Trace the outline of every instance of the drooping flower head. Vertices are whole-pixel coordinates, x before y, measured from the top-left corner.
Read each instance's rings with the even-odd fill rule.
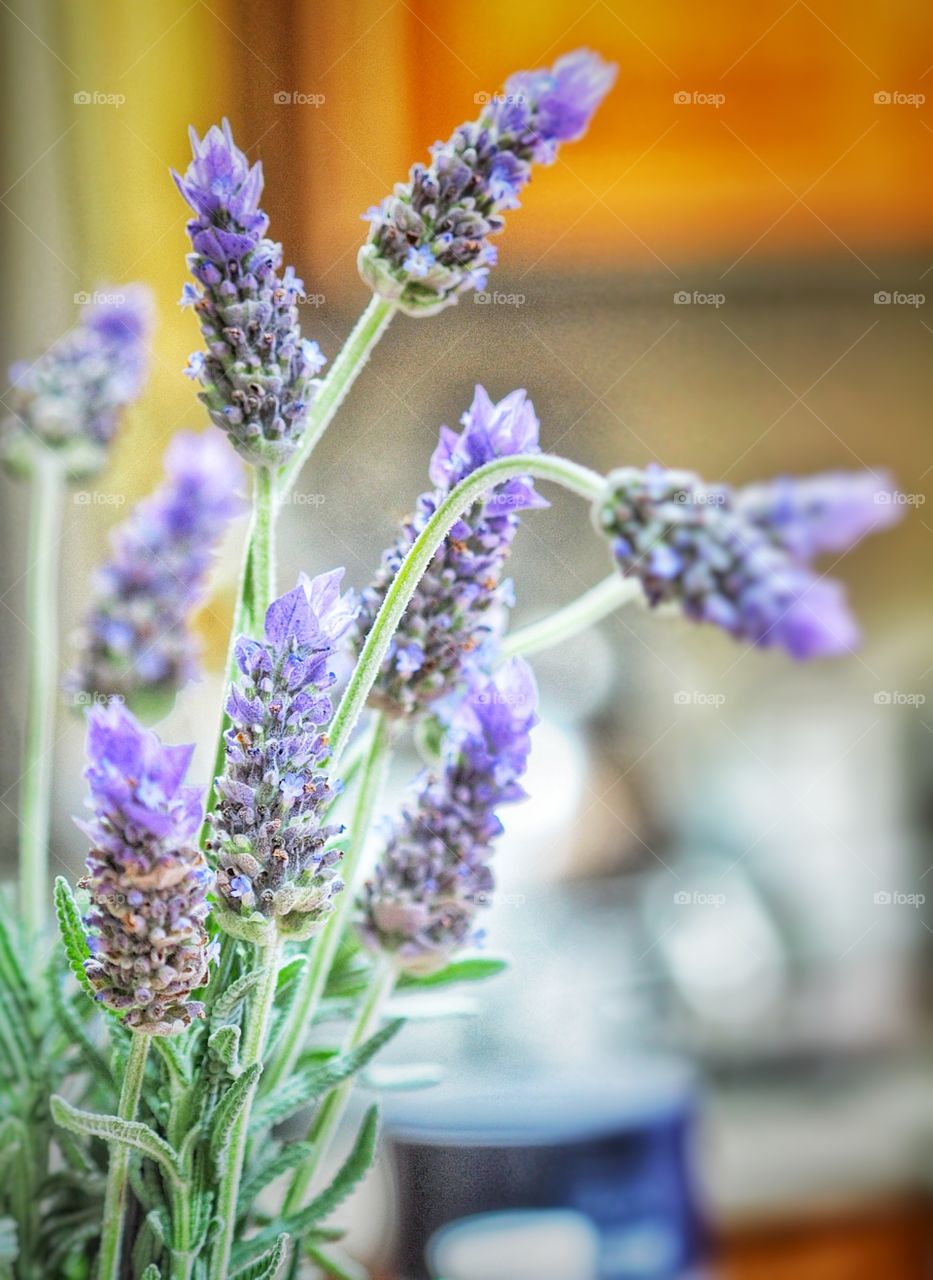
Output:
[[[356,606],[350,594],[340,595],[341,569],[310,580],[302,576],[297,587],[272,604],[266,614],[264,642],[240,637],[235,651],[242,678],[231,687],[226,709],[232,724],[225,736],[227,762],[217,784],[218,803],[212,818],[213,829],[208,845],[217,858],[217,890],[223,905],[222,926],[236,933],[238,918],[258,920],[261,927],[272,924],[291,936],[308,937],[323,924],[343,886],[337,875],[342,851],[327,844],[341,829],[321,822],[335,788],[320,766],[329,751],[326,730],[333,712],[328,690],[335,680],[328,666],[337,643],[353,622]]]
[[[373,701],[394,715],[415,716],[458,685],[497,624],[501,610],[512,603],[511,584],[501,577],[523,509],[547,506],[528,479],[518,478],[500,485],[459,520],[428,567],[395,634],[371,696]],[[414,515],[407,518],[395,543],[385,552],[374,583],[363,592],[358,631],[360,638],[366,635],[408,550],[448,492],[480,466],[498,457],[538,451],[539,424],[533,406],[523,390],[516,390],[495,405],[482,387],[477,387],[472,405],[462,418],[463,431],[458,433],[445,426],[431,460],[430,477],[438,488],[419,497]]]
[[[513,658],[491,677],[476,673],[466,698],[458,707],[450,730],[442,770],[421,780],[414,804],[405,809],[360,897],[358,927],[367,946],[392,954],[400,969],[423,974],[443,967],[458,950],[476,939],[476,917],[481,907],[490,903],[495,881],[489,862],[502,827],[497,808],[526,798],[520,780],[525,771],[530,748],[530,731],[537,722],[537,694],[532,672],[523,659]]]
[[[233,445],[249,462],[275,468],[283,464],[295,449],[316,391],[315,377],[325,362],[316,343],[302,338],[296,306],[305,286],[290,267],[282,268],[282,246],[266,238],[268,219],[258,204],[264,184],[261,163],[251,166],[234,142],[228,121],[211,127],[202,140],[191,130],[193,161],[183,176],[172,172],[179,190],[197,216],[187,225],[193,248],[187,263],[197,283],[185,287],[181,303],[195,307],[207,350],[192,355],[188,371],[204,388],[200,396],[216,425],[227,433]]]
[[[210,427],[206,433],[179,433],[172,439],[164,459],[165,478],[159,488],[138,504],[111,535],[111,554],[93,578],[93,604],[78,635],[78,663],[66,683],[75,692],[131,697],[142,692],[170,695],[198,674],[198,644],[190,625],[192,612],[202,600],[211,563],[221,537],[241,505],[237,492],[243,468],[221,437]]]
[[[211,952],[204,923],[208,910],[207,896],[212,877],[196,842],[203,815],[200,790],[183,784],[194,746],[164,747],[154,732],[144,729],[122,704],[115,702],[89,711],[87,745],[91,819],[77,823],[93,843],[80,886],[90,891],[91,905],[85,920],[91,957],[84,966],[100,1002],[121,1015],[125,1024],[138,1032],[163,1035],[176,1033],[203,1014],[203,1007],[188,997],[206,983]]]
[[[735,495],[736,508],[746,518],[768,532],[771,537],[800,559],[809,560],[822,553],[846,551],[868,534],[892,525],[900,518],[902,508],[896,504],[893,481],[887,472],[829,472],[806,477],[783,477],[742,487]]]
[[[415,164],[408,179],[365,216],[372,223],[368,243],[360,250],[359,269],[368,286],[412,315],[430,314],[457,301],[460,293],[485,287],[489,269],[496,263],[496,251],[489,238],[503,229],[503,211],[518,207],[520,193],[531,179],[533,163],[552,163],[560,144],[583,136],[595,111],[614,82],[617,69],[582,48],[559,59],[551,70],[517,73],[507,81],[504,94],[493,96],[477,121],[461,125],[447,142],[433,145],[430,165]]]
[[[779,503],[768,487],[735,491],[727,486],[708,486],[692,473],[651,466],[645,469],[623,468],[607,478],[606,495],[596,512],[599,525],[609,538],[622,574],[639,579],[650,604],[677,601],[689,619],[713,623],[736,637],[760,646],[777,645],[799,659],[842,654],[857,644],[858,630],[839,584],[816,574],[808,563],[818,550],[844,547],[867,530],[862,479],[852,482],[846,501],[837,487],[831,503],[843,515],[836,521],[826,505],[812,501],[820,483],[802,482],[800,493],[783,493]]]
[[[12,411],[4,421],[0,433],[0,459],[13,473],[28,473],[42,448],[55,452],[71,479],[92,475],[102,467],[119,422],[121,411],[140,395],[147,373],[146,349],[152,326],[153,307],[150,292],[143,285],[127,285],[96,293],[93,302],[85,304],[79,322],[34,362],[19,362],[10,369],[11,387],[7,399]]]

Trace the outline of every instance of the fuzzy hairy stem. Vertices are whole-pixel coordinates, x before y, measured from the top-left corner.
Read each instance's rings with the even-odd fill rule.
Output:
[[[230,1256],[236,1233],[238,1199],[243,1166],[247,1145],[250,1117],[256,1090],[254,1086],[234,1125],[218,1189],[216,1212],[220,1220],[220,1226],[214,1238],[208,1272],[208,1280],[228,1280]],[[262,1060],[276,989],[283,948],[279,938],[268,946],[258,949],[258,963],[262,971],[262,979],[254,994],[244,1018],[244,1034],[240,1061],[244,1069]]]
[[[129,1166],[131,1155],[130,1146],[115,1142],[111,1147],[102,1223],[101,1245],[98,1261],[97,1280],[120,1280],[124,1230],[124,1221],[126,1216]],[[119,1099],[118,1116],[125,1120],[134,1120],[141,1094],[150,1039],[148,1035],[137,1032],[132,1035]]]
[[[314,1148],[313,1152],[295,1172],[284,1203],[283,1213],[287,1215],[298,1210],[316,1174],[326,1159],[335,1135],[343,1118],[355,1084],[355,1079],[350,1077],[331,1091],[322,1102],[315,1113],[308,1137]],[[390,958],[383,955],[376,959],[368,985],[344,1048],[345,1053],[356,1049],[378,1029],[386,1004],[393,992],[396,980],[396,970]]]
[[[331,726],[331,772],[338,772],[340,759],[376,680],[394,634],[423,574],[457,520],[488,491],[510,479],[526,476],[559,484],[593,503],[603,492],[603,476],[565,458],[546,454],[519,454],[496,459],[480,467],[456,486],[438,506],[409,550],[387,592],[366,639]]]
[[[44,929],[48,912],[48,882],[50,819],[58,661],[58,627],[57,600],[62,509],[64,504],[64,478],[59,462],[44,449],[37,452],[32,479],[27,546],[26,592],[27,627],[29,638],[27,720],[19,819],[21,908],[29,937],[35,941]]]

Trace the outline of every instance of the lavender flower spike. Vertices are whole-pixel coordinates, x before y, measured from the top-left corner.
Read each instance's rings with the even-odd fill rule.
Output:
[[[498,621],[497,615],[512,603],[511,584],[501,577],[523,509],[548,506],[529,480],[518,478],[499,486],[456,524],[420,582],[391,645],[372,694],[373,702],[396,716],[416,716],[459,683]],[[419,496],[415,515],[407,518],[394,545],[385,552],[374,583],[363,594],[357,635],[364,638],[408,550],[447,493],[474,470],[494,458],[538,450],[539,421],[524,390],[516,390],[495,405],[482,387],[477,386],[471,407],[462,417],[463,431],[459,434],[445,426],[431,460],[430,477],[437,489]]]
[[[219,434],[210,427],[206,433],[178,433],[171,441],[164,460],[165,480],[151,495],[141,501],[111,535],[111,554],[94,579],[94,601],[78,636],[78,665],[66,682],[70,689],[88,694],[117,694],[125,698],[142,693],[172,694],[197,675],[197,643],[189,625],[191,614],[203,596],[207,576],[218,542],[241,505],[237,492],[243,469]]]
[[[147,373],[146,347],[151,330],[153,308],[150,291],[138,283],[96,293],[94,302],[86,304],[78,323],[34,362],[19,362],[10,369],[12,386],[7,398],[12,411],[0,427],[0,461],[14,474],[29,474],[38,448],[46,448],[59,456],[68,475],[74,479],[91,475],[101,469],[118,425],[121,411],[140,395]]]
[[[496,250],[488,239],[503,229],[503,212],[519,206],[519,194],[531,179],[533,163],[553,163],[560,143],[579,139],[616,77],[616,68],[584,48],[561,57],[551,70],[518,73],[507,80],[504,94],[493,95],[477,121],[461,125],[446,143],[437,142],[431,149],[431,163],[414,165],[407,183],[397,184],[393,193],[365,215],[371,226],[368,243],[360,250],[359,269],[367,285],[411,315],[428,315],[456,302],[461,293],[485,287],[489,269],[496,263]]]
[[[241,636],[235,651],[243,679],[231,687],[226,709],[233,726],[226,733],[226,765],[217,783],[218,804],[212,818],[213,830],[207,846],[217,855],[217,889],[222,906],[217,919],[228,932],[258,943],[267,939],[273,927],[290,937],[308,938],[322,926],[344,884],[336,875],[342,853],[328,843],[341,829],[321,822],[336,790],[319,766],[328,753],[327,727],[333,712],[327,690],[335,680],[327,666],[337,643],[353,622],[356,606],[350,594],[340,595],[341,569],[310,580],[302,576],[297,587],[268,607],[263,643]]]
[[[269,220],[258,204],[264,184],[260,162],[252,166],[234,143],[229,123],[224,119],[221,129],[214,125],[201,140],[191,129],[193,160],[183,176],[173,172],[174,181],[196,216],[187,225],[193,249],[187,260],[197,285],[186,284],[181,304],[194,306],[208,351],[191,355],[188,373],[204,386],[200,397],[215,424],[226,432],[235,448],[250,462],[276,469],[290,457],[300,438],[317,386],[315,377],[325,362],[316,343],[302,338],[296,306],[305,286],[289,266],[281,275],[282,247],[265,236]]]
[[[867,528],[864,502],[859,499],[857,517],[848,509],[838,522],[811,499],[814,491],[800,481],[800,489],[777,505],[768,489],[734,491],[726,486],[707,486],[693,473],[652,466],[644,470],[625,468],[608,476],[605,498],[597,511],[597,521],[610,540],[623,575],[639,579],[651,605],[677,600],[688,618],[713,623],[735,636],[761,646],[778,645],[800,659],[841,654],[852,649],[859,634],[838,583],[817,576],[808,565],[809,556],[818,550],[842,545]]]
[[[450,729],[446,757],[440,774],[423,779],[414,807],[406,808],[360,898],[358,927],[367,946],[392,954],[400,970],[424,974],[444,967],[459,948],[477,940],[475,922],[479,908],[488,903],[495,883],[489,861],[502,826],[496,812],[499,806],[526,798],[519,781],[525,770],[530,747],[530,730],[536,723],[537,694],[532,672],[523,659],[513,658],[490,677],[477,673]]]
[[[896,502],[897,494],[889,473],[859,472],[832,472],[800,478],[779,477],[771,481],[745,486],[736,493],[736,508],[746,518],[769,533],[772,538],[800,560],[809,560],[822,553],[846,551],[868,534],[896,523],[900,519],[903,508]]]
[[[88,778],[93,819],[77,824],[92,842],[85,875],[79,883],[90,892],[91,906],[85,920],[91,957],[84,966],[100,1002],[121,1015],[128,1028],[153,1035],[174,1035],[203,1013],[203,1006],[189,998],[192,992],[206,984],[212,951],[204,924],[211,874],[196,844],[203,813],[199,790],[182,784],[194,747],[164,747],[154,733],[143,728],[119,702],[93,708],[88,715]]]

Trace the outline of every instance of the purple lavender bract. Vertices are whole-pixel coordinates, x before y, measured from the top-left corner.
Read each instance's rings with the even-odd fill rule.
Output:
[[[304,285],[289,266],[281,276],[282,248],[265,236],[269,219],[257,205],[263,188],[262,164],[250,165],[233,140],[229,124],[225,119],[221,128],[213,126],[202,140],[191,130],[194,158],[184,176],[172,173],[178,188],[197,216],[187,225],[194,251],[187,259],[198,286],[186,285],[182,300],[196,310],[208,352],[192,354],[188,372],[205,387],[200,397],[215,422],[248,461],[277,469],[297,447],[316,388],[314,378],[325,362],[316,343],[302,338],[296,306]]]
[[[518,779],[524,774],[530,749],[530,731],[536,722],[537,694],[531,670],[521,658],[506,662],[493,677],[477,675],[451,726],[443,769],[438,776],[427,776],[421,783],[414,807],[406,808],[360,898],[358,927],[367,946],[391,953],[400,969],[427,974],[446,965],[458,949],[476,940],[475,921],[478,909],[490,902],[495,880],[488,861],[503,827],[496,812],[499,806],[526,798]]]
[[[897,522],[902,513],[890,474],[867,472],[832,472],[797,478],[785,476],[746,486],[735,493],[736,510],[800,559],[809,560],[822,553],[846,551],[868,534]]]
[[[218,804],[212,818],[213,829],[208,846],[218,857],[217,889],[227,913],[235,917],[259,914],[293,936],[307,937],[323,924],[343,883],[336,876],[342,851],[324,846],[340,829],[320,822],[335,790],[319,765],[329,752],[325,729],[333,713],[327,690],[335,679],[327,667],[336,644],[353,621],[355,607],[350,595],[339,594],[343,569],[309,580],[303,576],[298,587],[273,603],[266,614],[264,643],[241,637],[235,651],[243,679],[231,687],[226,709],[233,726],[226,733],[226,766],[217,783]],[[235,921],[220,922],[235,932]]]
[[[511,584],[502,580],[502,573],[523,509],[548,506],[529,480],[518,478],[499,486],[458,521],[427,569],[394,636],[371,697],[375,704],[395,715],[415,716],[462,681],[464,671],[493,629],[497,611],[511,604]],[[357,634],[365,637],[408,550],[447,493],[482,464],[510,454],[538,451],[539,422],[524,390],[516,390],[495,405],[482,387],[477,387],[472,405],[462,418],[463,430],[459,435],[445,425],[431,460],[430,477],[438,488],[419,497],[415,514],[407,519],[395,544],[386,551],[374,583],[363,594]]]
[[[609,538],[622,573],[640,580],[650,604],[677,601],[691,620],[711,622],[734,636],[761,646],[778,645],[801,660],[851,651],[859,636],[839,583],[819,577],[808,565],[809,557],[821,549],[845,547],[867,530],[865,493],[868,486],[863,478],[786,482],[781,490],[765,486],[736,491],[726,486],[708,486],[692,473],[651,466],[644,470],[624,468],[608,476],[606,495],[597,512],[598,523]],[[816,493],[830,494],[829,501],[814,502]],[[833,511],[846,511],[837,523]]]
[[[199,790],[182,784],[194,747],[164,747],[153,732],[143,729],[122,705],[116,702],[107,707],[96,707],[88,714],[88,778],[93,819],[77,823],[93,843],[80,885],[91,893],[91,907],[85,919],[92,958],[84,966],[101,1002],[119,1014],[131,1029],[156,1035],[175,1034],[204,1013],[201,1005],[189,999],[192,991],[206,984],[211,953],[204,924],[211,874],[196,844],[203,815]]]
[[[29,473],[37,449],[44,447],[57,455],[71,478],[91,476],[101,468],[117,428],[121,411],[139,396],[147,374],[146,346],[152,326],[152,301],[148,290],[140,285],[129,285],[95,295],[97,300],[86,305],[77,324],[34,362],[19,362],[10,369],[12,386],[7,398],[13,413],[3,421],[0,437],[0,458],[12,473]]]
[[[518,73],[507,80],[504,94],[493,96],[477,121],[461,125],[448,142],[433,145],[431,165],[413,165],[408,182],[396,185],[395,192],[365,216],[372,224],[368,243],[359,252],[360,273],[372,289],[413,316],[431,314],[457,301],[460,293],[483,288],[497,252],[488,239],[503,229],[502,212],[519,206],[519,194],[531,179],[533,163],[552,163],[560,144],[583,136],[596,109],[614,82],[616,69],[583,48],[560,58],[551,70]]]
[[[241,505],[236,493],[243,469],[223,439],[210,428],[207,434],[180,433],[172,439],[164,458],[165,480],[155,492],[141,501],[111,535],[111,556],[98,570],[94,580],[94,603],[79,634],[77,667],[65,683],[75,692],[129,697],[142,692],[173,693],[198,674],[197,643],[189,625],[191,613],[202,598],[209,568],[220,538]]]

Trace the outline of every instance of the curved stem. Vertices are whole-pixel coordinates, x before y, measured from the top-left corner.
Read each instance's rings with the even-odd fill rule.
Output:
[[[337,771],[338,763],[369,695],[394,634],[423,574],[456,521],[488,490],[512,478],[527,476],[560,484],[594,503],[603,492],[603,477],[587,468],[558,456],[543,454],[525,454],[496,459],[479,468],[454,488],[439,505],[409,550],[388,591],[367,637],[332,723],[331,732],[331,770]]]
[[[289,493],[302,469],[359,375],[396,311],[395,304],[374,294],[341,350],[333,361],[312,405],[299,447],[291,459],[279,472],[278,499],[279,504]]]
[[[208,1273],[209,1280],[228,1280],[230,1255],[236,1232],[240,1183],[247,1143],[250,1118],[256,1091],[254,1086],[234,1125],[219,1184],[216,1211],[220,1224],[214,1242]],[[241,1059],[242,1067],[248,1067],[261,1060],[265,1044],[276,991],[282,952],[282,941],[278,939],[266,947],[258,948],[258,961],[263,976],[244,1017],[245,1034],[243,1040]]]
[[[284,1203],[283,1214],[287,1215],[298,1210],[315,1175],[326,1159],[333,1139],[339,1127],[355,1085],[355,1077],[350,1077],[330,1092],[317,1109],[309,1133],[309,1140],[314,1146],[313,1153],[295,1172]],[[344,1052],[349,1052],[358,1047],[377,1030],[386,1004],[394,989],[396,978],[396,971],[390,959],[385,954],[376,960],[368,987],[344,1048]]]
[[[350,912],[355,902],[355,885],[369,829],[381,798],[391,753],[391,727],[386,717],[378,712],[374,714],[367,755],[362,765],[358,791],[351,821],[349,846],[341,867],[345,885],[323,929],[314,942],[309,961],[302,975],[279,1050],[265,1073],[264,1090],[273,1089],[289,1075],[300,1053],[314,1012],[322,996]]]
[[[58,551],[64,495],[64,478],[57,460],[42,449],[35,459],[30,502],[26,571],[28,652],[29,656],[27,717],[19,823],[21,907],[28,934],[34,939],[42,932],[47,918],[50,812],[54,748],[55,705],[58,663],[58,633],[57,600],[59,569]]]
[[[550,648],[571,638],[608,616],[623,605],[643,598],[643,589],[635,579],[624,579],[620,572],[614,572],[598,584],[580,595],[562,608],[542,619],[505,636],[501,645],[502,658],[518,655],[528,655]]]
[[[115,1143],[111,1146],[102,1225],[102,1233],[97,1274],[98,1280],[120,1280],[124,1225],[126,1210],[130,1148],[125,1143]],[[121,1119],[134,1120],[142,1088],[149,1045],[149,1037],[141,1032],[132,1033],[119,1102],[118,1114]]]

